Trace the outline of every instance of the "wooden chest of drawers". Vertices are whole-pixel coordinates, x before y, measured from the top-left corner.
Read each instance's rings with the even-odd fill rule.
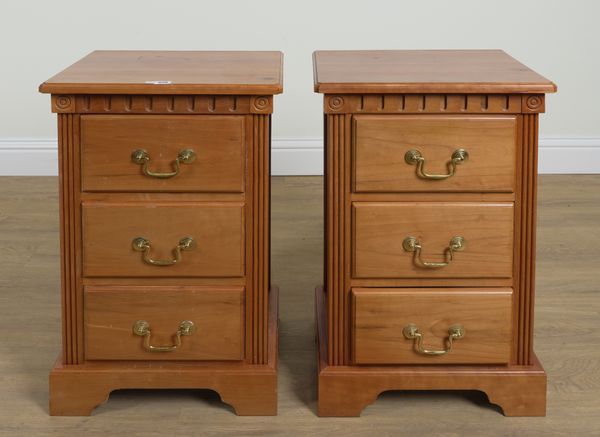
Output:
[[[533,351],[533,318],[538,114],[544,111],[544,93],[556,91],[555,85],[500,51],[321,51],[314,54],[315,90],[324,94],[326,199],[325,225],[326,243],[325,287],[316,291],[319,362],[319,416],[356,416],[385,390],[473,389],[486,392],[491,402],[500,405],[506,415],[545,415],[546,376]]]
[[[278,52],[94,52],[40,86],[40,91],[52,94],[52,111],[58,114],[59,159],[60,171],[63,350],[50,376],[50,413],[54,415],[87,415],[114,390],[125,388],[213,388],[240,415],[274,415],[277,407],[277,288],[270,288],[269,271],[270,123],[273,95],[282,92],[282,55]]]

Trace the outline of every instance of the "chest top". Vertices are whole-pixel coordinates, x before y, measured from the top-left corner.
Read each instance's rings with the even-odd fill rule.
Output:
[[[283,88],[282,75],[282,66],[283,56],[281,52],[271,51],[249,52],[221,51],[95,51],[40,85],[39,92],[57,94],[187,94],[280,94]]]
[[[316,92],[325,93],[510,93],[547,93],[556,91],[556,85],[500,50],[395,50],[393,51],[318,51],[314,53],[314,84]]]

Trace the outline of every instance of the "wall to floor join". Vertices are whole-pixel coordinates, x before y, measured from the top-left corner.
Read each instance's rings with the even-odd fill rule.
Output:
[[[597,83],[600,60],[600,29],[596,20],[600,13],[600,1],[580,0],[575,4],[559,0],[506,0],[498,4],[476,0],[409,2],[339,0],[290,2],[267,0],[224,2],[207,2],[147,0],[88,2],[61,0],[50,2],[20,0],[3,2],[1,18],[2,64],[0,86],[0,174],[55,174],[55,141],[56,118],[50,112],[49,96],[36,92],[39,84],[93,50],[279,50],[284,52],[284,94],[276,96],[273,120],[273,169],[275,174],[320,174],[322,167],[322,96],[313,92],[312,51],[319,49],[472,49],[500,48],[556,83],[559,92],[546,97],[546,113],[540,118],[540,172],[579,173],[600,172],[600,118],[597,104],[600,100],[600,88]]]

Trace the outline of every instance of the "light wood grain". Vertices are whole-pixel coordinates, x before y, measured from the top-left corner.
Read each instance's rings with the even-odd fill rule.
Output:
[[[395,390],[436,390],[440,389],[453,390],[478,390],[486,393],[490,402],[500,407],[506,416],[544,416],[546,412],[546,375],[535,355],[532,366],[484,366],[479,368],[475,377],[472,366],[436,366],[424,365],[402,366],[329,366],[324,358],[327,346],[324,292],[319,286],[315,291],[319,380],[318,389],[319,397],[318,414],[322,417],[348,417],[359,416],[365,407],[375,402],[384,391]]]
[[[95,408],[108,400],[109,395],[112,391],[125,388],[183,389],[198,388],[207,388],[218,392],[222,401],[232,406],[237,415],[250,415],[269,416],[277,414],[277,378],[278,288],[270,289],[269,299],[268,334],[269,361],[264,365],[257,366],[237,361],[232,362],[194,361],[189,362],[179,361],[170,362],[162,361],[154,362],[108,361],[87,361],[83,365],[65,366],[58,359],[50,374],[50,399],[49,410],[52,415],[70,416],[75,415],[90,415]]]
[[[239,203],[201,203],[166,201],[159,203],[137,203],[124,204],[87,202],[83,204],[83,275],[88,276],[141,277],[239,277],[244,275],[244,205]],[[174,265],[158,266],[143,262],[143,253],[132,249],[132,240],[142,236],[151,242],[150,258],[161,260],[174,260],[173,251],[181,239],[190,236],[198,244],[195,248],[181,253],[181,261]]]
[[[397,116],[358,115],[353,118],[353,151],[354,190],[358,192],[404,192],[419,191],[442,192],[462,191],[481,192],[513,192],[515,182],[515,162],[517,138],[517,118],[512,116]],[[417,176],[417,167],[406,162],[405,155],[409,150],[418,150],[425,160],[423,171],[429,174],[448,174],[452,155],[458,148],[468,151],[468,160],[458,164],[454,175],[446,179],[438,180],[423,179]]]
[[[180,116],[126,115],[122,116],[84,115],[81,119],[82,191],[137,191],[150,192],[154,191],[221,192],[243,192],[245,175],[245,133],[243,116]],[[174,162],[181,150],[190,149],[196,153],[196,159],[188,164],[180,164],[180,173],[172,178],[164,179],[151,177],[144,174],[141,165],[132,161],[131,154],[138,149],[146,150],[150,158],[148,165],[149,171],[167,173],[174,171]]]
[[[414,288],[396,289],[354,288],[351,293],[352,299],[352,316],[353,360],[355,364],[503,364],[509,362],[512,337],[512,289],[446,289]],[[447,348],[448,330],[451,325],[460,324],[465,330],[465,336],[454,341],[453,350],[445,355],[423,355],[415,351],[414,340],[403,337],[403,328],[410,324],[415,324],[423,336],[423,347],[432,350],[443,350]]]
[[[323,107],[324,113],[334,113],[341,114],[345,113],[362,114],[401,114],[405,115],[416,114],[430,114],[445,115],[454,113],[487,115],[494,114],[518,114],[522,112],[524,103],[528,112],[539,113],[545,110],[545,96],[541,94],[526,95],[512,94],[464,94],[442,93],[431,94],[423,93],[405,93],[401,94],[379,93],[365,93],[350,94],[325,94]]]
[[[597,199],[600,188],[600,175],[540,175],[535,349],[548,374],[548,417],[505,418],[489,404],[485,394],[475,391],[390,391],[382,393],[376,402],[363,410],[361,418],[317,418],[316,413],[316,393],[315,344],[312,336],[314,323],[314,285],[322,280],[323,228],[323,180],[319,177],[274,177],[272,186],[273,281],[281,285],[280,319],[279,415],[271,418],[235,417],[215,392],[198,390],[124,390],[112,392],[109,402],[96,409],[94,417],[48,418],[48,372],[57,355],[61,342],[57,179],[53,177],[0,177],[0,332],[5,334],[0,342],[0,373],[3,377],[0,399],[0,433],[9,436],[102,434],[111,435],[160,434],[164,428],[171,434],[192,435],[204,432],[225,436],[248,433],[299,436],[326,434],[366,436],[404,434],[418,436],[458,434],[465,436],[491,435],[550,436],[597,435],[600,428],[599,408],[600,381],[596,376],[600,370],[600,337],[595,335],[599,321],[600,295],[598,291],[597,261],[600,256],[600,204]]]
[[[54,94],[51,96],[52,112],[61,113],[94,114],[112,115],[117,114],[141,114],[148,115],[152,114],[185,115],[224,115],[269,114],[273,112],[273,95],[236,95],[160,94],[74,94],[70,95]]]
[[[61,233],[60,234],[61,260],[61,286],[63,333],[62,361],[67,364],[73,364],[82,363],[84,359],[83,330],[83,305],[81,275],[81,257],[77,249],[81,247],[81,215],[80,201],[81,169],[79,164],[81,157],[79,145],[80,137],[79,132],[80,118],[71,114],[58,114],[58,141],[59,185],[60,193],[59,204]]]
[[[211,287],[103,286],[89,286],[84,288],[85,296],[84,318],[85,332],[85,360],[239,360],[244,359],[244,290],[240,287]],[[169,352],[150,352],[143,347],[143,338],[134,334],[132,330],[133,324],[140,319],[148,322],[151,333],[150,344],[155,346],[174,345],[173,337],[182,321],[192,321],[196,329],[192,335],[181,337],[181,345],[177,350]]]
[[[130,94],[277,94],[282,92],[282,70],[283,56],[282,52],[220,51],[94,51],[66,69],[41,84],[39,88],[41,92],[56,94],[101,94],[105,93]],[[153,81],[168,82],[154,85]]]
[[[502,376],[506,396],[502,406],[507,415],[545,415],[545,373],[534,357],[532,341],[534,304],[537,134],[538,114],[545,111],[544,93],[557,90],[554,84],[500,51],[352,51],[318,52],[314,53],[315,91],[324,93],[326,168],[327,263],[324,280],[327,303],[319,322],[318,344],[326,349],[327,359],[319,368],[319,415],[355,416],[383,390],[405,388],[403,377],[413,378],[413,388],[446,389],[458,388],[451,379],[442,377],[453,370],[440,363],[433,374],[412,374],[411,354],[402,355],[402,348],[381,344],[398,338],[394,315],[375,317],[364,333],[357,328],[354,339],[347,329],[349,324],[386,310],[364,303],[366,316],[355,304],[349,317],[348,293],[352,287],[374,288],[379,287],[465,287],[504,286],[513,288],[516,296],[502,304],[504,325],[500,363],[509,363],[508,373]],[[516,193],[507,203],[492,203],[489,195],[480,203],[460,203],[454,192]],[[473,365],[462,374],[465,385],[473,387],[490,380],[485,366]],[[433,309],[424,308],[415,296],[416,308],[411,314],[411,295],[399,316],[437,311],[449,303],[430,298]],[[359,364],[380,362],[402,364],[370,375]],[[409,201],[398,193],[423,191],[440,195],[439,202],[428,202],[426,196]],[[534,375],[536,389],[529,392],[516,382],[522,373]],[[468,174],[459,169],[469,164],[470,147],[479,158]],[[352,195],[345,187],[348,173],[353,175]],[[343,128],[351,120],[353,124],[351,141]],[[437,254],[425,254],[434,240]],[[418,163],[410,173],[402,170]],[[374,299],[382,306],[394,304]],[[344,256],[351,250],[351,264]],[[352,150],[352,162],[346,159]],[[481,343],[494,343],[486,338]],[[487,391],[496,389],[486,384]]]
[[[349,352],[347,331],[347,294],[350,282],[350,275],[346,268],[351,262],[351,252],[349,243],[351,224],[351,215],[349,211],[351,184],[351,174],[349,170],[351,163],[349,144],[351,139],[351,114],[332,115],[327,116],[325,127],[325,131],[327,147],[325,153],[325,244],[326,281],[328,292],[328,319],[330,323],[328,328],[330,345],[328,353],[329,363],[342,364],[349,358]]]
[[[92,295],[102,303],[84,313],[84,302],[90,294],[82,289],[111,291],[114,287],[165,286],[169,287],[227,286],[245,290],[241,331],[236,337],[244,346],[235,359],[244,359],[244,364],[270,367],[263,389],[256,390],[260,380],[251,372],[239,380],[235,391],[223,387],[221,395],[234,399],[238,414],[276,414],[276,337],[271,306],[276,299],[270,291],[270,136],[273,95],[282,91],[281,52],[95,52],[40,86],[40,91],[51,93],[52,111],[58,113],[60,161],[63,352],[51,377],[57,383],[51,386],[51,414],[89,414],[103,393],[125,387],[186,387],[182,382],[165,385],[162,378],[153,386],[151,375],[139,386],[132,374],[118,372],[116,361],[105,366],[102,377],[86,367],[70,367],[76,364],[88,364],[91,358],[84,356],[84,321],[87,315],[100,315],[98,325],[85,325],[94,333],[97,326],[116,326],[125,322],[113,319],[118,307],[130,305],[129,292]],[[71,369],[89,382],[109,376],[110,383],[69,400]],[[89,349],[94,359],[111,358],[103,344],[121,341],[102,331],[93,344],[101,345],[100,351]],[[220,387],[217,363],[214,375],[198,373],[188,387],[197,387],[201,379],[211,388]],[[179,163],[177,156],[185,148],[199,156],[191,171],[185,169],[194,162]],[[239,316],[235,307],[232,314],[213,321],[213,330]],[[148,295],[151,304],[169,312],[156,295]],[[177,173],[159,181],[144,178],[163,175],[177,169]],[[146,161],[131,163],[134,150]],[[128,354],[118,349],[117,358],[126,359]],[[215,315],[219,315],[220,302],[213,303]],[[223,359],[232,359],[229,352],[223,349]],[[191,361],[204,359],[190,352]],[[167,376],[178,377],[175,368]],[[162,79],[148,78],[155,75],[165,75]],[[171,312],[179,314],[180,308],[174,307]]]
[[[251,169],[252,198],[248,205],[248,222],[250,229],[248,233],[253,239],[246,238],[246,249],[248,264],[247,271],[252,273],[247,275],[247,287],[251,292],[247,299],[251,323],[247,323],[247,333],[253,332],[251,336],[247,334],[247,339],[252,341],[247,347],[252,351],[252,364],[265,364],[268,360],[268,310],[270,279],[270,247],[271,243],[270,224],[270,134],[271,119],[269,115],[253,115],[246,125],[252,126],[251,154],[248,165]]]
[[[518,364],[531,364],[533,360],[533,338],[536,264],[535,259],[536,254],[537,204],[538,132],[539,118],[537,114],[528,114],[522,116],[520,123],[520,157],[517,161],[517,173],[519,177],[517,183],[519,187],[515,211],[514,271],[513,276],[515,280],[515,307],[514,311],[517,322],[517,328],[515,332],[514,355]]]
[[[448,202],[390,202],[386,203],[368,202],[353,202],[353,278],[510,278],[512,274],[513,240],[513,221],[514,209],[512,203],[457,203],[448,198]],[[447,248],[453,236],[462,236],[466,241],[465,249],[454,254],[454,258],[447,266],[439,268],[424,268],[415,262],[415,253],[404,251],[403,240],[411,236],[417,238],[422,247],[421,257],[424,262],[449,262]]]
[[[556,85],[519,62],[501,50],[376,50],[354,51],[318,51],[314,53],[314,83],[315,91],[323,93],[475,93],[543,93],[556,91]]]

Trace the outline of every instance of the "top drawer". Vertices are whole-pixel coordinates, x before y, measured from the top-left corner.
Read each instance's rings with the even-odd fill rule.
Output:
[[[353,118],[354,176],[353,183],[355,192],[461,191],[470,192],[510,192],[514,191],[517,135],[517,121],[516,116],[405,115],[360,115]]]
[[[82,191],[184,191],[207,192],[244,192],[244,120],[243,116],[161,115],[83,115],[81,119],[82,181]]]

